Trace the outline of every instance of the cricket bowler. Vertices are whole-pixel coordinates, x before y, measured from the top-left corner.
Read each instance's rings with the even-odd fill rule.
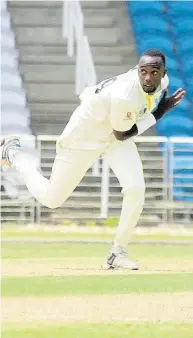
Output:
[[[141,134],[156,123],[166,113],[180,103],[185,94],[184,89],[180,88],[171,96],[167,97],[167,90],[169,83],[166,67],[165,55],[159,50],[151,49],[145,51],[140,57],[138,65],[127,72],[85,89],[80,96],[80,104],[75,110],[56,144],[56,155],[50,179],[46,179],[29,160],[22,150],[19,138],[14,136],[4,137],[1,141],[0,155],[1,165],[13,166],[17,172],[21,174],[28,189],[35,199],[48,208],[58,208],[67,200],[94,162],[99,156],[103,155],[116,176],[122,189],[123,199],[121,213],[112,249],[108,253],[104,268],[108,269],[115,268],[122,268],[132,270],[138,270],[138,264],[130,259],[127,250],[132,231],[138,221],[144,205],[145,187],[142,164],[133,137]]]

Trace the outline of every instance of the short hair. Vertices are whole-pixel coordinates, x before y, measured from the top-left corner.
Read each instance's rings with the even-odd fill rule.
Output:
[[[147,56],[156,57],[160,57],[162,60],[165,67],[166,63],[166,59],[165,56],[160,50],[156,49],[149,49],[145,51],[144,51],[142,55],[140,56]]]

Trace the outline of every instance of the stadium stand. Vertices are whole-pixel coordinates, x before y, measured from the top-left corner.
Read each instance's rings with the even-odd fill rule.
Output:
[[[168,114],[156,124],[156,131],[159,136],[163,136],[172,137],[176,136],[185,137],[193,137],[193,110],[192,106],[193,90],[192,76],[193,72],[193,48],[192,44],[193,30],[193,2],[183,1],[153,1],[149,2],[135,1],[128,1],[127,6],[129,17],[131,22],[136,44],[136,49],[139,56],[144,49],[155,48],[161,49],[165,53],[167,60],[167,65],[170,82],[169,89],[169,94],[171,94],[178,88],[183,87],[187,92],[186,96],[181,104]],[[193,175],[193,161],[192,144],[186,144],[184,153],[181,157],[176,153],[174,157],[173,165],[174,179],[175,184],[181,186],[174,189],[174,198],[181,200],[193,200],[186,193],[193,190],[193,178],[190,176]],[[189,183],[189,187],[187,189],[187,179]],[[189,175],[189,178],[182,178],[185,176]]]
[[[30,116],[29,111],[27,108],[26,95],[23,86],[22,80],[18,70],[18,51],[15,44],[15,35],[11,27],[11,20],[10,15],[7,10],[6,1],[2,2],[3,6],[1,9],[1,114],[2,112],[1,119],[1,130],[2,134],[6,134],[10,132],[16,132],[20,134],[31,134],[30,127]]]
[[[187,96],[191,103],[193,102],[193,85],[192,81],[193,67],[193,56],[192,58],[193,52],[192,40],[193,34],[193,2],[186,1],[182,2],[178,2],[174,4],[172,1],[167,1],[166,4],[168,19],[171,26],[172,35],[175,42],[176,48],[176,53],[177,57],[185,84],[187,89]],[[193,110],[192,105],[189,108],[191,115],[193,121]]]
[[[31,112],[32,126],[35,135],[42,134],[60,134],[68,121],[72,112],[77,105],[79,101],[75,93],[75,58],[67,57],[66,42],[62,36],[62,15],[63,1],[9,1],[9,7],[17,40],[18,47],[20,51],[20,69],[22,74]],[[125,34],[125,23],[129,27],[126,11],[120,3],[108,1],[81,1],[84,17],[85,32],[88,37],[95,63],[98,81],[124,72],[137,63],[136,58],[134,44],[131,33]]]
[[[31,113],[31,125],[33,134],[37,136],[37,145],[42,155],[40,167],[45,176],[49,178],[55,152],[55,136],[62,131],[78,101],[75,92],[75,57],[67,57],[67,43],[62,37],[62,11],[63,1],[8,1],[8,15],[11,20],[6,22],[8,28],[11,22],[14,33],[6,35],[6,39],[10,44],[16,41],[17,49],[15,49],[17,64],[21,75],[20,80],[16,80],[25,90],[27,98],[27,103]],[[85,33],[88,37],[99,81],[126,71],[137,64],[136,49],[132,29],[136,28],[136,35],[146,34],[141,29],[143,25],[134,26],[127,17],[126,2],[114,1],[81,1],[84,18]],[[101,207],[103,203],[101,189],[103,178],[103,163],[101,159],[97,171],[91,169],[66,203],[57,211],[48,209],[33,201],[27,204],[21,202],[4,200],[2,215],[4,221],[13,221],[18,217],[19,221],[53,222],[62,221],[64,217],[82,218],[101,217]],[[146,204],[141,220],[143,224],[155,224],[166,221],[169,214],[172,221],[175,214],[167,211],[168,205],[168,177],[165,171],[165,166],[170,161],[166,138],[162,145],[162,150],[158,149],[156,140],[149,142],[143,141],[137,145],[143,162],[146,185]],[[175,47],[174,41],[167,37],[172,35],[171,26],[166,18],[166,6],[163,1],[146,2],[143,14],[138,6],[129,8],[133,11],[132,18],[136,17],[136,24],[138,12],[140,12],[140,21],[144,23],[144,18],[149,15],[148,5],[153,6],[154,10],[153,14],[148,22],[148,28],[146,32],[151,48],[153,38],[152,31],[155,25],[155,20],[159,20],[159,25],[156,26],[157,48],[164,42],[167,53],[168,66],[171,76],[181,73],[180,62],[174,55]],[[110,216],[116,216],[120,212],[122,197],[120,193],[120,186],[112,171],[110,171],[109,184],[109,208],[108,212]],[[187,99],[178,112],[180,116],[187,117]],[[182,207],[181,212],[177,209],[177,215],[185,213]],[[11,62],[6,54],[4,62]],[[180,81],[186,81],[183,76],[179,76]],[[189,206],[188,213],[192,216],[192,210]],[[184,69],[189,72],[188,66],[184,64]],[[41,139],[41,134],[48,135]],[[165,16],[160,16],[160,10]],[[146,135],[152,135],[152,130]]]
[[[32,135],[30,124],[30,113],[27,105],[26,94],[23,85],[22,77],[19,72],[19,53],[17,48],[15,35],[12,29],[11,16],[7,9],[7,1],[1,1],[1,135],[23,135],[25,138]],[[3,189],[9,197],[15,197],[19,196],[21,181],[14,171],[9,168],[3,168],[2,171],[1,181]],[[31,141],[25,142],[25,146],[34,153],[35,143],[32,136]]]

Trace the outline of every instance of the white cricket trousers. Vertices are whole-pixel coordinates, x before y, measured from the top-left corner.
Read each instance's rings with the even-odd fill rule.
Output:
[[[133,227],[136,225],[143,208],[144,200],[145,188],[142,165],[135,143],[131,140],[127,140],[122,142],[116,142],[104,150],[92,150],[70,149],[60,148],[54,162],[50,179],[47,179],[39,172],[22,151],[17,152],[13,160],[13,165],[22,176],[29,191],[40,203],[50,208],[57,208],[63,204],[77,186],[93,163],[102,153],[119,181],[122,188],[123,200],[122,209],[119,222],[116,233],[114,245],[119,245],[126,248],[131,235]]]

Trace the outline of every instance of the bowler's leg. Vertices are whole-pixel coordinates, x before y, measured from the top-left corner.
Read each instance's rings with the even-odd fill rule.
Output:
[[[136,225],[138,221],[144,205],[145,187],[142,165],[136,146],[133,141],[129,140],[122,142],[107,153],[106,156],[107,161],[117,177],[122,188],[123,200],[121,213],[119,223],[117,228],[116,235],[114,243],[114,248],[121,249],[126,252],[128,244],[132,234],[133,229]]]
[[[56,208],[60,206],[71,194],[76,187],[82,179],[86,172],[92,165],[95,160],[100,154],[100,152],[96,150],[93,151],[87,150],[67,149],[61,148],[58,154],[57,154],[54,162],[50,179],[45,178],[36,168],[30,161],[28,157],[20,150],[16,150],[15,156],[13,156],[13,160],[12,165],[16,168],[17,172],[21,174],[28,189],[33,196],[42,204],[50,208]]]

